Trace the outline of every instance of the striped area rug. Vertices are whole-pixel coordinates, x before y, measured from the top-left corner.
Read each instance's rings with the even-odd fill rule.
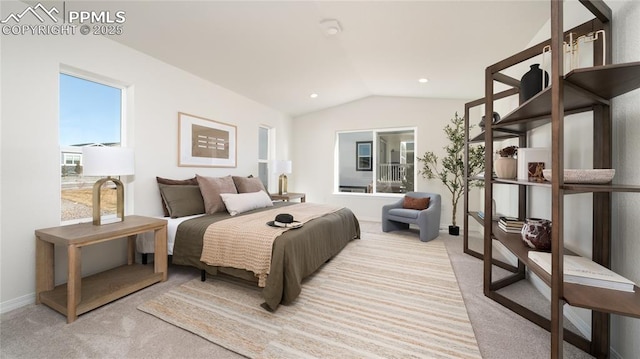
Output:
[[[259,307],[262,301],[258,287],[223,276],[208,278],[206,282],[195,279],[140,306],[141,310],[235,352],[253,358],[481,358],[475,336],[443,242],[437,239],[426,243],[418,241],[415,236],[363,233],[363,238],[352,242],[345,249],[305,283],[301,294],[294,304],[280,307],[274,314]]]

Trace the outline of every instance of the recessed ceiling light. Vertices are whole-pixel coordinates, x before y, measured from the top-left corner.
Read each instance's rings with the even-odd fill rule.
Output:
[[[318,94],[316,93],[312,93],[310,96],[310,98],[317,98],[318,96]]]
[[[429,80],[426,78],[421,78],[417,81],[420,83],[427,83]]]
[[[337,20],[333,19],[325,19],[320,22],[320,25],[326,35],[331,36],[332,36],[336,35],[342,31],[340,24]]]

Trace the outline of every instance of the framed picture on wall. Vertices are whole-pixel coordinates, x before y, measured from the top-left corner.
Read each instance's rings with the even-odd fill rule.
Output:
[[[356,141],[356,171],[372,171],[372,147],[373,141]]]
[[[237,153],[237,130],[236,126],[199,117],[180,112],[178,113],[179,125],[179,153],[178,166],[191,167],[236,167]]]

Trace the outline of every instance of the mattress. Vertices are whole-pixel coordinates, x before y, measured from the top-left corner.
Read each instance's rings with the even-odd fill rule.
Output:
[[[199,214],[197,215],[187,216],[178,218],[160,217],[156,217],[167,220],[167,245],[168,255],[173,255],[173,251],[178,225],[187,220],[203,216],[206,214]],[[150,231],[138,235],[136,242],[136,251],[140,253],[154,253],[155,250],[154,245],[154,232]]]

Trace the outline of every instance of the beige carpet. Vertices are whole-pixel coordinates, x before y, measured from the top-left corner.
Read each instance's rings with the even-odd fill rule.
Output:
[[[281,306],[274,314],[260,308],[261,298],[258,288],[224,276],[208,278],[205,283],[195,279],[139,306],[139,309],[238,353],[253,358],[276,357],[280,358],[327,357],[353,358],[374,357],[481,358],[477,342],[443,242],[439,239],[426,243],[418,242],[415,238],[364,233],[363,239],[352,242],[345,249],[304,284],[301,296],[291,306]]]

